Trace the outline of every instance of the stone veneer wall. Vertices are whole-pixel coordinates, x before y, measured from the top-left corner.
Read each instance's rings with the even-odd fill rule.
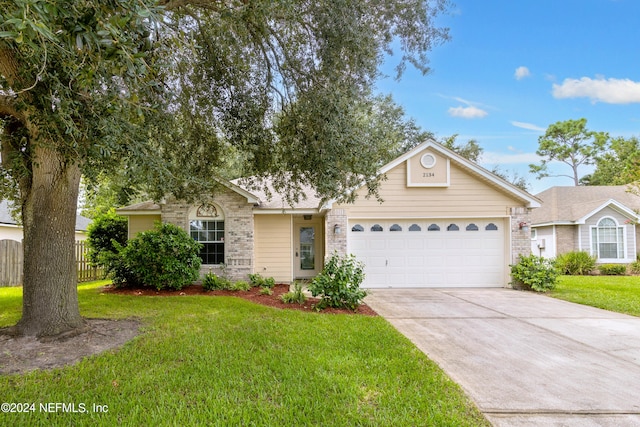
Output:
[[[325,218],[325,249],[326,247],[325,257],[329,257],[336,251],[341,255],[345,255],[347,251],[347,242],[348,224],[346,211],[343,209],[335,209],[328,212]],[[340,227],[342,233],[338,234],[334,232],[336,225]]]
[[[201,270],[202,276],[210,271],[219,274],[223,273],[233,280],[247,280],[249,274],[253,272],[254,242],[253,206],[243,197],[230,190],[215,195],[213,202],[220,207],[224,215],[225,227],[225,268],[223,272],[220,266],[202,265]],[[171,200],[161,206],[162,222],[171,223],[189,232],[189,210],[199,204],[190,205],[176,200]]]
[[[530,209],[522,207],[514,207],[510,209],[511,223],[511,252],[511,263],[516,263],[520,255],[524,255],[527,256],[531,254],[531,230]],[[520,228],[519,223],[527,223],[527,231]]]

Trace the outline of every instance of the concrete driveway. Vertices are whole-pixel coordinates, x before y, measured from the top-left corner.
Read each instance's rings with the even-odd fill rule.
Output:
[[[461,387],[495,426],[640,426],[640,318],[615,313],[562,301],[534,293],[496,288],[486,289],[395,289],[373,290],[364,300],[439,365]]]

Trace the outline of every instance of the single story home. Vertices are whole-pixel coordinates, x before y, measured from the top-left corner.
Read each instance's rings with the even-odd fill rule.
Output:
[[[0,240],[14,240],[20,242],[23,240],[23,229],[21,224],[20,224],[12,217],[9,202],[5,200],[0,200]],[[75,237],[76,240],[87,240],[87,230],[88,226],[92,221],[88,218],[78,215],[76,216]]]
[[[531,253],[549,258],[553,258],[560,254],[573,251],[586,251],[596,256],[597,263],[629,263],[635,261],[638,248],[637,244],[640,234],[636,225],[639,221],[640,197],[632,192],[632,186],[559,186],[550,188],[536,195],[542,202],[542,206],[532,212],[531,219],[532,232]]]
[[[325,258],[336,251],[341,254],[352,253],[365,264],[365,287],[506,287],[509,282],[510,264],[515,262],[519,254],[530,254],[530,210],[541,205],[538,199],[433,141],[427,141],[380,168],[380,174],[386,175],[379,192],[383,202],[366,197],[366,188],[355,189],[357,200],[349,205],[334,200],[323,203],[311,194],[293,207],[277,196],[269,200],[261,192],[250,191],[234,182],[225,182],[225,190],[214,195],[213,202],[189,204],[169,199],[159,203],[145,202],[118,209],[118,213],[128,218],[130,239],[140,231],[151,229],[157,220],[179,225],[204,245],[201,255],[203,262],[202,272],[217,271],[222,265],[233,279],[246,278],[248,273],[258,273],[281,282],[312,278],[321,271]]]

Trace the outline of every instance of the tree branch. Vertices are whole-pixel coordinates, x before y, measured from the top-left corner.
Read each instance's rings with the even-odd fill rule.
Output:
[[[163,7],[167,10],[174,10],[189,6],[193,6],[215,12],[221,12],[224,10],[235,9],[243,7],[248,4],[249,0],[232,1],[234,0],[227,1],[215,0],[159,0],[158,5]]]

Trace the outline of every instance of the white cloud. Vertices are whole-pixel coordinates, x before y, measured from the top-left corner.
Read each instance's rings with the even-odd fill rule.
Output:
[[[484,152],[481,157],[480,163],[487,165],[523,164],[536,163],[540,161],[540,157],[535,153],[515,153],[489,152]]]
[[[459,106],[461,107],[450,107],[448,110],[449,115],[453,117],[458,117],[467,119],[482,118],[488,115],[488,112],[474,106],[469,106],[465,107]]]
[[[511,121],[511,124],[516,127],[529,130],[539,131],[543,132],[547,130],[545,129],[530,123],[515,121]]]
[[[530,71],[527,67],[523,66],[519,66],[521,67],[516,68],[514,75],[517,80],[520,80],[531,75]]]
[[[559,99],[585,97],[590,98],[594,103],[599,101],[604,103],[617,104],[640,103],[640,82],[635,82],[629,79],[619,79],[611,78],[607,79],[600,77],[593,79],[587,77],[583,77],[579,79],[565,79],[562,84],[553,84],[553,88],[552,93],[554,97]]]

